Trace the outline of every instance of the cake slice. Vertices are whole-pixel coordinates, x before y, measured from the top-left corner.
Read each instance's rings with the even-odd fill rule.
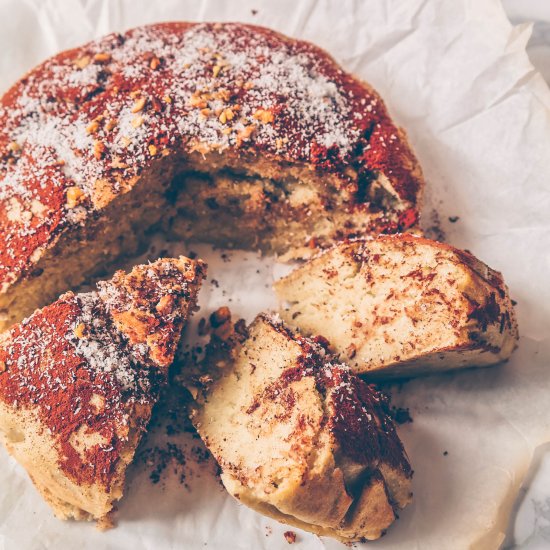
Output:
[[[184,323],[195,307],[197,293],[205,273],[205,263],[181,257],[177,259],[161,259],[151,264],[137,266],[128,274],[118,271],[110,281],[98,283],[98,291],[79,294],[66,293],[52,304],[38,311],[0,336],[0,436],[9,452],[27,471],[37,488],[59,518],[98,520],[100,526],[108,526],[113,503],[122,497],[125,471],[146,428],[160,389],[165,382]]]
[[[404,234],[341,243],[316,257],[275,283],[275,290],[282,304],[280,313],[283,319],[306,335],[322,335],[330,340],[331,349],[357,373],[375,377],[403,377],[465,367],[492,365],[508,359],[516,346],[518,333],[513,306],[501,274],[493,270],[470,254],[445,244]]]
[[[195,391],[196,403],[192,412],[192,420],[203,440],[220,465],[222,481],[230,494],[246,505],[277,520],[315,533],[349,541],[379,538],[396,518],[396,512],[411,500],[411,468],[390,416],[386,398],[350,372],[347,366],[335,362],[320,342],[296,335],[275,318],[262,314],[246,329],[238,323],[232,333],[225,328],[220,331],[226,339],[214,336],[202,366],[200,380],[202,388]]]

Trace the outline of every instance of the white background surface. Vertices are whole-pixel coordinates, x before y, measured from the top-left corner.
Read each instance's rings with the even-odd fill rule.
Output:
[[[508,534],[504,547],[509,549],[536,550],[545,550],[550,548],[550,446],[546,445],[540,448],[537,452],[529,473],[516,502],[516,506],[510,522]],[[532,24],[532,34],[527,45],[527,52],[534,66],[543,76],[548,84],[550,81],[550,3],[546,0],[504,0],[503,5],[510,20],[514,25],[526,23]]]
[[[328,49],[347,69],[372,82],[387,101],[396,120],[406,128],[426,174],[428,184],[427,221],[436,206],[449,243],[468,248],[503,273],[517,302],[522,342],[511,363],[495,369],[428,378],[395,388],[396,403],[409,407],[415,422],[400,429],[415,469],[415,503],[404,512],[385,538],[369,548],[496,548],[503,539],[520,484],[539,444],[550,439],[549,377],[550,337],[550,218],[550,172],[550,92],[525,55],[529,26],[512,29],[498,0],[307,1],[259,2],[124,1],[74,0],[55,2],[0,0],[0,40],[6,55],[0,57],[0,81],[4,88],[34,64],[53,53],[102,34],[148,22],[177,19],[240,20],[270,26],[296,37],[309,39]],[[103,535],[87,525],[61,523],[54,520],[21,471],[5,454],[0,454],[0,542],[7,548],[263,548],[287,548],[280,526],[240,507],[223,495],[213,477],[204,475],[193,483],[191,492],[175,487],[151,487],[144,472],[132,472],[133,483],[120,509],[120,527]],[[219,254],[202,250],[211,264],[210,275],[220,281],[220,290],[207,283],[201,302],[203,315],[230,298],[233,310],[249,318],[258,310],[273,303],[268,285],[279,269],[268,260],[260,264],[254,254],[235,254],[229,264],[219,260]],[[515,522],[517,540],[527,548],[548,547],[550,503],[544,482],[533,484]],[[341,548],[339,544],[300,533],[297,548]],[[542,467],[538,478],[548,480],[550,460],[540,452]],[[459,215],[460,221],[451,225],[447,217]],[[170,252],[186,251],[176,245]]]

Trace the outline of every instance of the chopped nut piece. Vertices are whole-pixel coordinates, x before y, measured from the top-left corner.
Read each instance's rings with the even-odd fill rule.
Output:
[[[210,115],[211,111],[210,109],[206,108],[205,108],[200,111],[200,112],[202,116],[207,117]]]
[[[254,86],[252,82],[245,82],[242,87],[246,90],[249,90],[253,88]]]
[[[169,104],[172,103],[172,100],[170,96],[166,95],[164,97],[163,95],[162,101],[164,101],[164,102]]]
[[[162,150],[161,155],[164,157],[169,155],[170,154],[170,150],[167,148],[166,148]]]
[[[222,66],[218,65],[215,65],[213,68],[212,73],[213,71],[213,77],[216,78],[219,74],[222,69]]]
[[[123,162],[122,161],[120,157],[116,156],[114,156],[112,160],[111,165],[112,168],[116,168],[123,169],[128,167],[128,165]]]
[[[6,369],[7,368],[6,365],[5,361],[1,360],[0,361],[0,372],[4,372]]]
[[[264,124],[270,123],[274,121],[274,116],[272,112],[268,110],[262,109],[258,109],[253,115],[254,119],[258,120]]]
[[[16,152],[20,150],[21,148],[21,146],[15,141],[13,141],[9,143],[7,147],[8,151],[12,152]]]
[[[132,141],[129,137],[125,136],[123,136],[122,135],[121,140],[123,147],[128,147],[132,142]]]
[[[141,116],[137,116],[139,117],[136,117],[132,120],[131,125],[135,128],[140,127],[143,122],[143,117]]]
[[[228,127],[223,129],[222,128],[222,132],[224,135],[228,135],[231,134],[233,130],[231,129],[233,128]]]
[[[136,101],[133,106],[131,110],[132,113],[136,113],[140,111],[144,108],[148,98],[142,97]]]
[[[206,108],[208,105],[207,101],[205,101],[202,97],[194,95],[190,98],[189,102],[192,107],[196,107],[202,109]]]
[[[160,59],[156,57],[153,57],[150,62],[150,65],[149,65],[152,70],[156,70],[160,65]]]
[[[237,145],[240,145],[242,141],[246,141],[250,139],[251,134],[255,131],[255,126],[253,125],[249,125],[237,133]]]
[[[276,145],[277,149],[282,149],[283,147],[283,139],[281,138],[277,138],[276,141]]]
[[[102,158],[105,151],[105,145],[103,142],[95,140],[94,145],[94,156],[98,161]]]
[[[157,148],[154,144],[150,144],[148,147],[148,148],[150,155],[155,156],[157,153]]]
[[[168,315],[173,311],[174,305],[176,301],[174,295],[164,295],[159,301],[156,306],[156,310],[162,315]]]
[[[108,132],[112,130],[116,127],[117,123],[117,119],[115,118],[111,118],[113,119],[109,119],[105,125],[105,130]]]
[[[89,56],[83,56],[74,61],[74,65],[79,69],[83,69],[89,65],[91,60]]]
[[[221,89],[217,91],[215,95],[217,99],[219,99],[225,102],[229,101],[231,97],[231,94],[229,90],[225,89]]]
[[[288,544],[294,544],[296,541],[296,533],[292,531],[286,531],[284,534],[284,536]]]
[[[228,108],[224,110],[227,120],[229,121],[233,120],[234,116],[233,110],[230,108]]]
[[[225,124],[227,121],[226,112],[224,111],[223,110],[219,117],[219,121],[223,124]]]
[[[74,208],[80,203],[81,203],[84,198],[84,192],[79,188],[75,186],[67,188],[66,199],[66,206],[69,208]]]
[[[103,52],[94,55],[94,61],[96,61],[100,63],[105,63],[110,61],[111,59],[111,54]]]
[[[93,120],[86,129],[86,131],[88,134],[92,134],[96,132],[99,128],[99,123],[97,120]]]
[[[84,323],[80,323],[75,327],[74,331],[74,335],[79,339],[84,337],[85,331],[85,325]]]

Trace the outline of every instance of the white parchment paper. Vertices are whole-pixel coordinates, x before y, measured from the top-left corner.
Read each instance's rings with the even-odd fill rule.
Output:
[[[428,185],[424,222],[428,227],[435,207],[448,242],[469,249],[504,275],[518,304],[521,345],[510,363],[496,368],[430,377],[392,388],[396,404],[409,407],[415,422],[399,428],[415,470],[415,500],[382,540],[368,546],[383,549],[432,549],[497,548],[503,540],[513,503],[536,448],[550,438],[550,91],[524,54],[530,27],[512,28],[497,0],[449,0],[279,1],[119,0],[0,0],[0,87],[4,89],[43,58],[106,33],[146,23],[171,20],[205,20],[254,22],[322,45],[349,70],[372,83],[384,97],[395,119],[405,128],[424,169]],[[204,471],[189,481],[189,490],[174,481],[152,486],[145,469],[138,466],[130,472],[131,485],[119,509],[117,529],[99,534],[91,525],[59,522],[41,500],[19,466],[1,450],[0,457],[0,548],[94,549],[105,548],[159,549],[170,548],[260,549],[288,547],[282,532],[289,529],[248,510],[224,494],[212,472]],[[275,305],[269,284],[286,269],[253,253],[231,253],[229,261],[207,247],[193,246],[210,263],[210,277],[219,280],[219,287],[207,282],[201,296],[201,310],[187,336],[194,338],[197,319],[225,303],[236,313],[251,319],[259,310]],[[296,549],[341,548],[341,544],[298,531]],[[171,243],[163,246],[172,254],[189,251],[185,245]],[[456,224],[447,220],[458,215]]]

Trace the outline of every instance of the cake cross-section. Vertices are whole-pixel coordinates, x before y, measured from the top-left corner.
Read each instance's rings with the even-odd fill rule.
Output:
[[[78,294],[66,293],[55,302],[35,313],[0,336],[0,436],[9,452],[27,471],[37,488],[59,518],[98,520],[106,526],[113,504],[122,497],[126,469],[146,428],[160,389],[165,384],[183,326],[195,307],[197,293],[206,270],[205,263],[181,257],[177,259],[162,259],[150,264],[137,266],[128,274],[118,271],[110,281],[98,283],[97,291]]]
[[[404,234],[343,242],[308,262],[277,282],[274,287],[281,302],[281,315],[286,322],[306,335],[324,335],[330,342],[331,349],[356,372],[372,378],[405,377],[467,367],[492,365],[508,359],[517,345],[518,331],[513,305],[502,275],[467,252],[442,243]]]
[[[199,374],[194,377],[200,383],[194,389],[196,399],[192,419],[200,435],[220,465],[222,481],[230,494],[246,505],[268,516],[315,533],[349,541],[379,538],[396,518],[396,512],[410,502],[412,471],[390,415],[387,398],[354,375],[347,366],[336,361],[326,351],[321,340],[306,339],[294,333],[273,317],[262,314],[247,328],[237,323],[232,332],[224,330],[224,339],[214,336]]]

